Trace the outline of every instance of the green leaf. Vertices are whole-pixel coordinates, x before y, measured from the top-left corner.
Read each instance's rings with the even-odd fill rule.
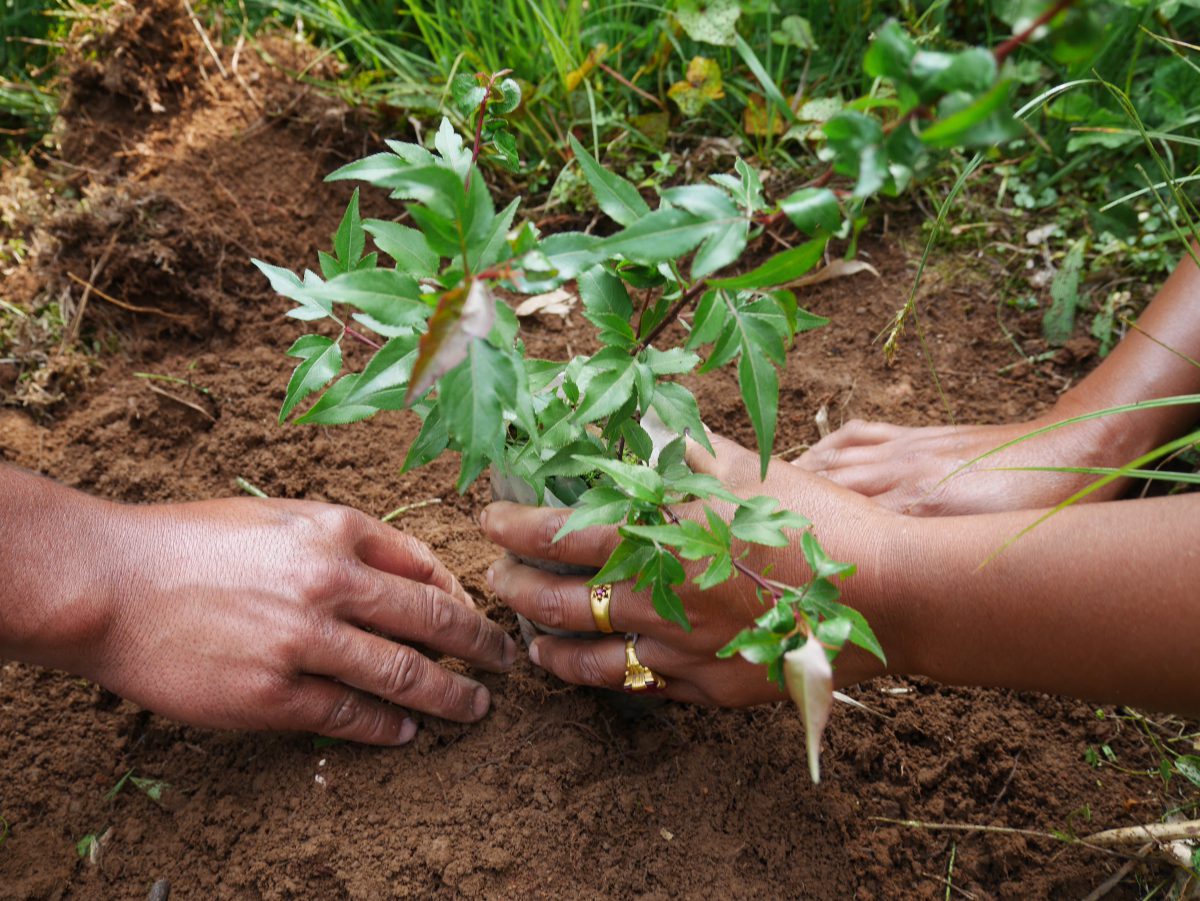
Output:
[[[490,105],[490,110],[501,115],[506,115],[516,110],[521,103],[522,93],[519,83],[512,78],[506,77],[499,82],[493,94],[494,99]]]
[[[663,382],[656,385],[651,406],[667,427],[677,434],[689,436],[712,454],[712,448],[702,423],[697,402],[692,392],[682,385],[671,382]]]
[[[627,324],[634,314],[633,305],[623,281],[610,271],[600,266],[594,266],[581,274],[578,279],[578,290],[583,305],[585,317],[602,328],[607,321],[599,318],[611,316]],[[633,335],[631,326],[628,334]]]
[[[623,521],[629,514],[631,503],[630,498],[620,491],[606,486],[597,486],[589,490],[582,495],[570,517],[552,540],[556,541],[573,532],[596,525],[608,525]]]
[[[1085,241],[1082,239],[1072,244],[1050,286],[1051,304],[1044,315],[1042,325],[1043,336],[1051,347],[1061,347],[1069,340],[1074,329],[1076,311],[1080,301],[1079,289],[1080,271],[1082,267]]]
[[[463,468],[457,488],[461,493],[487,461],[500,459],[503,452],[505,407],[513,405],[516,373],[510,358],[485,341],[472,341],[469,347],[466,360],[443,377],[439,390],[439,404],[445,412],[448,431],[462,448]]]
[[[692,371],[700,361],[699,357],[695,354],[678,347],[674,347],[662,352],[654,347],[647,347],[640,356],[655,376],[687,374]]]
[[[784,653],[785,647],[779,635],[767,630],[746,628],[717,652],[717,656],[725,660],[737,653],[749,662],[758,665],[765,665],[779,658]]]
[[[827,238],[817,238],[775,255],[760,266],[743,275],[730,278],[710,280],[709,284],[715,287],[736,290],[757,289],[779,285],[795,280],[809,271],[822,258]]]
[[[729,554],[730,548],[728,540],[722,541],[721,536],[713,533],[694,520],[685,519],[676,524],[649,526],[632,525],[622,526],[620,530],[622,535],[631,535],[677,548],[680,556],[688,560],[701,560],[719,554]]]
[[[838,174],[856,177],[857,181],[853,196],[857,198],[867,197],[879,191],[888,179],[887,157],[883,147],[884,136],[881,123],[876,119],[854,110],[846,110],[827,120],[822,127],[830,149],[833,153],[834,169]]]
[[[681,584],[687,579],[681,564],[671,552],[659,549],[641,572],[634,590],[643,591],[647,586],[651,587],[651,598],[654,609],[664,620],[680,625],[686,633],[691,629],[682,600],[672,586]]]
[[[454,128],[447,117],[443,117],[434,138],[435,147],[443,162],[461,179],[465,179],[471,167],[472,159],[472,151],[464,146],[463,139]]]
[[[791,544],[783,529],[803,529],[812,524],[806,518],[789,510],[781,509],[779,499],[763,496],[755,496],[742,501],[731,522],[731,531],[734,536],[746,542],[773,547],[785,547]]]
[[[337,375],[341,368],[342,358],[340,345],[324,336],[308,335],[297,340],[286,353],[291,356],[300,358],[302,362],[296,368],[289,382],[284,401],[277,420],[282,424],[296,405],[311,393],[321,388]]]
[[[449,436],[440,404],[433,407],[425,418],[420,432],[409,448],[401,470],[402,474],[427,464],[442,454],[448,446]]]
[[[704,293],[697,307],[693,318],[692,329],[685,345],[686,349],[692,350],[704,344],[712,343],[719,337],[726,322],[727,310],[725,302],[718,291],[710,290]]]
[[[760,478],[765,480],[774,442],[777,417],[779,388],[777,372],[769,360],[755,351],[754,347],[744,345],[738,368],[739,383],[746,409],[754,429],[760,453]]]
[[[928,146],[940,149],[963,147],[986,147],[1001,144],[1019,133],[1019,127],[1008,108],[1012,83],[1006,81],[998,83],[985,94],[964,107],[948,113],[940,105],[939,112],[943,117],[920,133],[921,140]]]
[[[419,326],[431,310],[423,300],[416,282],[410,275],[391,269],[372,269],[343,273],[328,281],[309,288],[309,294],[314,300],[343,303],[353,306],[388,326],[399,327]]]
[[[603,168],[572,134],[569,139],[571,147],[577,159],[602,211],[620,225],[630,226],[650,213],[650,208],[642,198],[634,185],[622,177]]]
[[[1190,755],[1181,755],[1173,761],[1174,768],[1178,772],[1194,785],[1200,788],[1200,756]]]
[[[830,579],[834,577],[846,578],[854,573],[856,569],[855,564],[834,561],[825,552],[811,532],[805,532],[801,538],[801,546],[804,557],[816,577],[820,579]]]
[[[680,186],[664,190],[661,195],[670,204],[712,223],[712,232],[698,250],[692,262],[692,276],[696,279],[702,278],[736,261],[744,250],[748,239],[750,222],[735,205],[726,192],[712,185],[701,184]]]
[[[610,476],[619,488],[634,499],[653,504],[661,504],[664,496],[665,486],[660,474],[648,466],[630,464],[597,456],[579,456],[579,460],[597,470]]]
[[[654,546],[641,540],[624,539],[614,550],[600,571],[589,581],[590,585],[621,582],[637,577],[648,565],[657,552]]]
[[[880,661],[886,664],[886,656],[875,634],[862,614],[852,608],[832,600],[818,600],[811,591],[805,601],[805,606],[826,617],[842,619],[849,623],[848,640],[877,657]]]
[[[490,217],[490,224],[480,237],[468,236],[468,261],[474,272],[494,265],[507,255],[507,234],[511,226],[520,202],[520,198],[515,198],[498,214]]]
[[[451,80],[451,96],[453,105],[459,112],[468,117],[477,111],[487,94],[487,90],[479,84],[478,80],[474,74],[460,73]]]
[[[361,373],[349,375],[328,391],[296,421],[300,423],[328,425],[349,423],[366,418],[383,409],[401,409],[404,405],[405,390],[415,356],[415,336],[410,335],[390,339],[371,359]]]
[[[780,208],[796,227],[807,234],[814,235],[820,232],[833,233],[839,229],[842,221],[841,209],[833,192],[827,188],[806,188],[795,192],[780,203]]]
[[[398,269],[418,279],[437,276],[440,258],[431,248],[425,236],[418,230],[389,221],[371,219],[364,222],[363,226],[367,233],[371,234],[378,248],[394,260]]]
[[[735,43],[737,22],[742,12],[739,0],[679,0],[675,15],[680,25],[692,40],[719,46],[731,46]]]
[[[676,260],[690,251],[716,230],[717,224],[676,208],[661,208],[646,215],[629,227],[602,240],[598,248],[609,254],[619,254],[630,261],[647,265]]]
[[[605,417],[619,409],[629,400],[634,385],[635,373],[633,361],[627,357],[624,366],[601,372],[589,381],[582,400],[576,411],[577,422],[588,423]]]
[[[915,44],[896,19],[890,19],[876,31],[874,38],[863,58],[863,70],[873,78],[883,77],[898,81],[906,80],[912,60],[916,53]]]
[[[362,257],[365,249],[365,239],[362,222],[359,211],[359,189],[355,188],[342,220],[333,238],[335,256],[346,271],[352,270]]]
[[[728,490],[720,480],[708,474],[689,472],[684,466],[682,474],[663,474],[668,489],[672,492],[681,495],[684,500],[695,498],[722,500],[735,505],[742,504],[742,499]]]

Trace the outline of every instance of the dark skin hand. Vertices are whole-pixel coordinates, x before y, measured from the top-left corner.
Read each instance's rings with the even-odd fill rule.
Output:
[[[795,461],[795,465],[833,480],[896,511],[922,516],[955,515],[1052,506],[1094,480],[1091,475],[1036,472],[988,471],[997,467],[1057,466],[1086,467],[1120,467],[1178,435],[1195,423],[1200,411],[1194,406],[1173,406],[1115,415],[1068,425],[1009,448],[946,481],[946,477],[968,461],[1039,428],[1086,413],[1155,398],[1200,393],[1200,341],[1200,269],[1186,256],[1138,320],[1138,330],[1130,332],[1104,362],[1041,416],[1026,422],[1002,425],[906,427],[880,422],[852,421],[826,437]],[[1088,496],[1090,502],[1118,497],[1128,486],[1119,480]]]
[[[395,745],[411,740],[418,727],[405,708],[461,722],[478,721],[490,708],[487,688],[440,666],[407,643],[461,658],[491,673],[508,670],[516,652],[512,639],[478,612],[459,584],[424,543],[349,508],[311,502],[235,499],[152,506],[119,505],[92,498],[17,469],[0,465],[0,519],[5,537],[0,554],[0,656],[61,668],[87,677],[154,712],[195,725],[217,728],[303,730],[370,744]]]
[[[772,462],[765,484],[758,481],[758,455],[714,435],[715,460],[692,444],[687,460],[694,469],[713,473],[738,494],[769,494],[812,520],[814,532],[832,558],[858,563],[858,573],[844,583],[843,601],[864,613],[888,656],[887,668],[857,648],[845,651],[835,663],[835,683],[842,686],[884,673],[924,675],[945,683],[1044,691],[1190,714],[1200,712],[1200,660],[1195,649],[1200,631],[1200,559],[1193,537],[1200,510],[1200,494],[1073,506],[1057,514],[984,566],[979,565],[1038,516],[1038,510],[927,519],[901,515],[838,485],[781,461]],[[719,661],[712,654],[763,610],[748,579],[737,577],[705,593],[688,584],[679,590],[695,630],[690,633],[658,619],[647,593],[633,593],[628,582],[614,586],[610,620],[616,630],[642,633],[636,648],[641,662],[668,678],[667,697],[685,701],[737,707],[781,698],[761,668],[738,659]],[[595,566],[603,563],[619,539],[615,527],[594,527],[552,542],[569,511],[496,503],[486,509],[482,525],[489,538],[513,553]],[[585,579],[553,576],[506,559],[493,564],[491,583],[500,599],[534,621],[573,630],[594,630]],[[569,682],[619,690],[624,674],[623,640],[619,634],[594,641],[540,636],[529,649],[533,662]],[[773,564],[772,577],[787,584],[801,584],[809,577],[798,549],[753,548],[745,562],[756,570]],[[678,515],[698,516],[695,506],[680,506]]]

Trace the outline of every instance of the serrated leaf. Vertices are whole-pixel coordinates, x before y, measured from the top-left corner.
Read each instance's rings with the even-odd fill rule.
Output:
[[[713,279],[708,283],[713,286],[733,290],[760,289],[784,284],[805,274],[822,258],[827,238],[820,237],[777,254],[755,269],[740,276],[724,279]]]
[[[635,465],[596,456],[579,456],[580,461],[611,477],[618,487],[632,498],[648,503],[659,504],[663,501],[665,486],[661,475],[649,466]]]
[[[425,418],[420,431],[408,449],[401,471],[402,474],[429,463],[445,451],[449,442],[449,436],[440,404],[433,407]]]
[[[719,224],[676,208],[661,208],[646,215],[629,227],[602,240],[598,248],[610,255],[619,254],[629,261],[646,265],[653,265],[670,260],[675,260],[689,252],[715,231]]]
[[[630,226],[651,212],[650,208],[642,198],[634,185],[622,177],[603,168],[572,134],[569,139],[574,154],[577,159],[602,211],[620,225]]]
[[[765,479],[774,442],[778,408],[779,384],[776,370],[766,355],[760,352],[750,340],[742,340],[742,351],[738,365],[739,384],[746,410],[755,432],[760,454],[760,478]]]
[[[804,517],[786,509],[780,509],[779,499],[763,496],[756,496],[741,501],[730,526],[733,535],[746,542],[773,547],[785,547],[791,544],[783,529],[804,529],[812,523]]]
[[[398,327],[419,326],[424,320],[430,309],[421,298],[419,287],[411,276],[391,269],[372,269],[344,273],[326,282],[314,285],[307,289],[309,297],[316,301],[345,303],[362,311],[389,326]]]
[[[831,579],[835,577],[846,578],[854,573],[856,569],[855,564],[838,562],[829,557],[811,532],[806,532],[802,535],[801,542],[802,552],[815,577],[821,579]]]
[[[430,247],[428,241],[420,231],[394,222],[371,219],[363,223],[364,230],[370,234],[380,250],[394,260],[398,269],[419,279],[437,276],[440,258]]]
[[[439,388],[439,404],[444,410],[448,431],[462,449],[463,463],[457,490],[463,491],[489,461],[502,458],[504,437],[504,409],[513,405],[516,374],[511,359],[486,341],[471,341],[466,360],[444,376]]]
[[[656,385],[651,406],[668,428],[678,435],[688,435],[712,454],[712,448],[703,425],[695,397],[688,389],[678,383],[663,382]]]
[[[286,353],[291,356],[300,358],[302,362],[297,366],[289,382],[278,420],[281,424],[300,401],[325,385],[337,375],[341,368],[342,358],[340,346],[328,338],[317,335],[307,335],[297,340]]]
[[[408,404],[423,395],[437,380],[464,360],[472,343],[487,338],[496,319],[496,302],[485,281],[478,279],[471,279],[442,295],[418,346],[418,352],[406,398]]]
[[[332,315],[332,301],[312,293],[313,285],[307,285],[291,271],[269,264],[254,258],[251,262],[266,276],[273,290],[277,293],[301,305],[299,310],[291,311],[289,315],[307,321],[311,321]]]
[[[780,637],[768,630],[747,628],[741,632],[717,652],[717,657],[726,658],[738,654],[751,663],[758,665],[766,665],[783,655],[784,647]]]
[[[297,420],[298,423],[331,425],[349,423],[366,418],[383,409],[401,409],[404,405],[405,390],[414,358],[416,338],[410,335],[390,339],[371,359],[361,373],[346,376],[327,392]]]
[[[472,159],[472,151],[464,146],[463,138],[456,131],[448,118],[443,117],[434,138],[434,145],[445,164],[461,178],[465,179],[471,167]]]
[[[626,539],[619,543],[598,573],[588,581],[590,585],[621,582],[634,578],[645,569],[656,552],[655,546],[639,540]]]
[[[626,356],[625,364],[619,368],[609,369],[598,374],[588,382],[583,398],[576,411],[576,419],[581,423],[593,422],[611,414],[621,408],[630,398],[634,384],[635,372],[633,361]]]
[[[667,621],[676,623],[686,632],[691,632],[691,625],[688,620],[682,600],[673,586],[681,584],[685,581],[686,577],[682,566],[672,553],[664,550],[657,553],[640,575],[635,590],[644,590],[648,584],[651,588],[651,598],[653,607],[660,617]]]
[[[886,656],[875,634],[862,614],[852,608],[832,600],[817,597],[817,592],[810,590],[805,598],[805,606],[825,617],[845,619],[849,624],[848,640],[874,655],[886,665]]]
[[[570,517],[552,540],[556,541],[573,532],[596,525],[609,525],[622,521],[628,516],[631,506],[629,498],[618,490],[605,486],[598,486],[589,490],[582,495]]]
[[[468,236],[468,261],[474,272],[492,266],[506,256],[507,246],[507,234],[511,226],[520,202],[520,198],[515,198],[497,215],[491,216],[489,226],[479,239]]]

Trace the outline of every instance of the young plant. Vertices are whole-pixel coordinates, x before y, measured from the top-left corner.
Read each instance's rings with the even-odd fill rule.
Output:
[[[831,661],[848,642],[883,658],[883,651],[862,615],[839,603],[837,582],[855,570],[826,556],[806,519],[770,497],[737,497],[712,476],[694,473],[684,464],[683,435],[708,446],[696,398],[676,378],[734,364],[765,476],[776,434],[780,369],[796,336],[828,322],[802,309],[787,286],[818,265],[831,238],[855,235],[865,202],[879,192],[896,193],[941,149],[996,143],[1015,129],[995,56],[979,47],[952,54],[918,50],[896,23],[887,24],[867,54],[867,70],[890,83],[896,99],[842,112],[825,123],[827,174],[775,203],[766,199],[757,172],[744,161],[705,182],[662,189],[653,208],[633,184],[605,167],[572,137],[571,148],[599,208],[613,223],[607,236],[573,232],[543,235],[530,223],[514,225],[518,200],[497,211],[484,177],[476,169],[485,133],[504,134],[495,115],[516,105],[500,73],[455,84],[456,101],[477,103],[473,147],[444,119],[430,149],[390,140],[389,150],[339,168],[328,179],[364,181],[403,202],[414,226],[360,217],[357,190],[334,237],[333,254],[320,254],[321,277],[255,261],[276,291],[295,302],[294,319],[332,321],[337,336],[305,335],[288,352],[300,360],[286,390],[281,422],[318,391],[321,395],[293,421],[324,425],[354,422],[382,410],[412,409],[423,423],[403,462],[406,472],[452,450],[460,455],[459,491],[465,491],[485,469],[525,482],[539,502],[551,497],[575,510],[558,536],[596,524],[618,524],[621,541],[592,584],[632,580],[663,618],[688,630],[688,616],[677,589],[687,578],[681,560],[699,562],[694,584],[707,591],[736,576],[753,582],[765,608],[761,617],[720,652],[766,665],[768,677],[789,688],[804,712],[813,779],[818,779],[816,750],[832,699]],[[527,355],[515,314],[493,291],[535,294],[574,282],[601,349],[569,360],[539,360]],[[812,577],[803,585],[780,585],[745,564],[746,544],[787,548],[796,534]],[[801,241],[745,272],[739,264],[758,236],[791,224]],[[342,375],[341,343],[349,337],[377,349],[363,370]],[[701,515],[680,519],[678,505],[695,501]],[[733,505],[729,522],[708,505],[714,500]],[[826,185],[839,175],[854,180],[851,188],[836,191]]]

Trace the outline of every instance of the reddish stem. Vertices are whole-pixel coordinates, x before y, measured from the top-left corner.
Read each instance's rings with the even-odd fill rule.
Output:
[[[471,177],[476,167],[478,158],[482,148],[482,130],[487,106],[494,83],[494,76],[484,88],[485,92],[477,110],[477,119],[471,163],[465,182],[464,187],[469,190]]]
[[[1073,4],[1074,0],[1059,0],[1055,4],[1038,16],[1025,30],[1003,42],[994,49],[993,54],[995,61],[999,66],[1016,48],[1029,39],[1031,35]]]
[[[365,335],[360,333],[346,325],[344,328],[346,334],[350,337],[377,350],[382,349],[382,345]]]
[[[626,87],[645,99],[659,107],[663,112],[668,112],[667,106],[661,99],[638,87],[620,73],[602,62],[596,62],[597,67]]]
[[[676,320],[686,307],[702,294],[707,284],[702,280],[694,284],[683,293],[679,299],[668,311],[663,318],[651,331],[633,350],[631,355],[635,356],[647,347],[665,331],[667,327]]]

